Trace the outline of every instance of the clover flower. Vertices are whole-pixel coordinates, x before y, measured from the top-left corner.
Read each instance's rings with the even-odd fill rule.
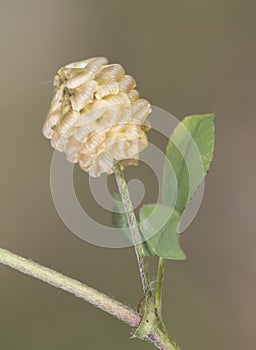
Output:
[[[108,64],[108,60],[103,56],[69,64],[59,69],[54,79],[54,94],[50,108],[43,127],[43,133],[45,137],[50,139],[52,147],[66,154],[67,159],[71,162],[76,163],[91,176],[96,177],[103,173],[111,174],[114,170],[114,164],[118,160],[122,168],[130,164],[137,164],[140,152],[147,147],[147,137],[145,133],[150,127],[146,120],[151,111],[151,107],[148,101],[139,98],[139,92],[135,90],[136,82],[132,76],[126,75],[121,65],[117,64]]]

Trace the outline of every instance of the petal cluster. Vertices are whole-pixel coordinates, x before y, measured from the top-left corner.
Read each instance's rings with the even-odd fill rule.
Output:
[[[76,163],[91,176],[96,177],[103,173],[112,174],[115,161],[119,161],[122,167],[131,164],[136,164],[140,153],[147,145],[147,137],[145,133],[150,127],[146,120],[151,111],[151,107],[148,101],[139,98],[139,93],[135,89],[136,83],[133,77],[126,74],[121,65],[117,64],[108,64],[107,58],[99,57],[69,64],[59,69],[54,79],[54,94],[50,108],[43,127],[43,135],[50,139],[52,147],[59,151],[64,152],[69,161]]]

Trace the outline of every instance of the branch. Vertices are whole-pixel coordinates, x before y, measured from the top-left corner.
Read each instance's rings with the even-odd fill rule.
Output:
[[[64,275],[58,272],[27,259],[19,256],[7,250],[0,248],[0,263],[6,265],[27,275],[32,276],[57,288],[59,288],[84,300],[90,303],[126,323],[133,327],[137,327],[140,322],[140,317],[138,313],[128,307],[104,294],[90,287],[85,284]]]
[[[131,309],[127,306],[92,288],[87,285],[51,269],[43,266],[33,261],[19,256],[7,250],[0,248],[0,263],[1,263],[23,273],[36,278],[53,286],[59,288],[84,300],[90,303],[133,327],[137,328],[139,325],[142,317],[135,311]],[[144,336],[158,348],[162,350],[180,350],[171,339],[167,335],[165,330],[160,327],[153,327],[152,332]]]

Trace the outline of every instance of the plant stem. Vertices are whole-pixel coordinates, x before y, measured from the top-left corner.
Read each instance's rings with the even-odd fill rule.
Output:
[[[157,278],[156,282],[155,295],[155,305],[157,309],[160,316],[161,316],[162,310],[162,294],[163,276],[165,262],[164,258],[160,257],[159,256],[158,265]]]
[[[8,266],[25,274],[32,276],[53,286],[59,288],[80,298],[90,303],[126,323],[133,327],[137,327],[140,322],[140,317],[138,313],[128,307],[104,294],[80,282],[51,269],[34,262],[32,260],[21,257],[7,250],[0,248],[0,263]]]
[[[130,230],[134,245],[140,273],[144,294],[145,294],[149,287],[148,270],[145,261],[145,255],[141,243],[141,237],[137,222],[136,217],[134,213],[132,204],[127,184],[125,180],[123,172],[119,163],[117,162],[115,165],[115,172],[117,184],[119,189],[126,214]]]
[[[160,326],[155,328],[154,332],[153,332],[147,336],[147,340],[148,338],[158,349],[163,350],[180,350],[179,346],[175,343],[175,341],[168,336],[166,332],[164,327],[163,327]]]
[[[127,306],[85,284],[64,275],[56,271],[41,265],[29,259],[24,258],[4,249],[0,248],[0,263],[1,263],[23,273],[38,279],[51,285],[57,288],[59,288],[81,299],[90,303],[135,328],[139,327],[141,321],[141,317],[138,313]],[[153,322],[153,326],[149,333],[145,335],[145,339],[153,343],[159,350],[179,350],[179,348],[172,339],[168,337],[164,327],[160,322]]]
[[[153,342],[155,346],[162,350],[179,350],[178,346],[172,338],[170,338],[167,332],[161,316],[158,310],[155,305],[155,300],[152,293],[152,290],[149,290],[144,299],[141,306],[141,320],[139,325],[136,329],[134,335],[140,339],[148,339]]]

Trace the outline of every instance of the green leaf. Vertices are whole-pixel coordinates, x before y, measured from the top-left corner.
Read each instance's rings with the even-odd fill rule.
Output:
[[[203,115],[195,115],[186,117],[182,122],[178,124],[170,138],[166,151],[166,159],[163,171],[163,184],[162,188],[163,204],[173,207],[181,214],[186,207],[188,202],[191,198],[206,174],[210,166],[212,160],[214,147],[214,122],[215,114],[207,114]],[[170,169],[172,168],[176,176],[177,185],[174,187],[173,178]]]
[[[144,242],[143,245],[146,249],[145,253],[148,255],[157,255],[166,258],[176,260],[184,260],[186,257],[184,253],[180,248],[179,243],[179,236],[177,233],[177,227],[180,219],[180,215],[177,211],[173,211],[170,207],[160,204],[149,204],[142,207],[140,211],[140,227],[142,234],[146,237],[151,237]]]
[[[163,197],[163,204],[154,204],[144,205],[140,211],[140,229],[141,235],[144,240],[143,245],[144,251],[146,255],[156,255],[164,258],[176,260],[184,260],[186,257],[179,244],[179,236],[177,230],[181,216],[189,201],[206,174],[210,166],[212,160],[214,145],[214,114],[207,114],[203,115],[195,115],[186,117],[182,122],[178,124],[170,138],[166,151],[166,159],[164,164],[162,193]],[[113,213],[113,223],[115,227],[124,228],[128,230],[122,230],[131,243],[131,237],[128,228],[128,224],[121,199],[120,194],[115,194],[117,213]]]
[[[189,201],[205,176],[210,166],[213,157],[214,141],[214,114],[207,114],[203,115],[195,115],[186,117],[182,122],[178,124],[169,140],[166,151],[166,158],[163,171],[163,183],[162,187],[163,205],[160,204],[144,205],[140,212],[141,226],[141,231],[145,237],[152,236],[143,243],[148,249],[144,251],[149,255],[157,255],[163,258],[178,260],[185,259],[185,255],[179,245],[179,236],[177,230],[181,216]],[[165,220],[165,222],[161,227],[160,222]],[[157,214],[152,215],[153,211]]]

